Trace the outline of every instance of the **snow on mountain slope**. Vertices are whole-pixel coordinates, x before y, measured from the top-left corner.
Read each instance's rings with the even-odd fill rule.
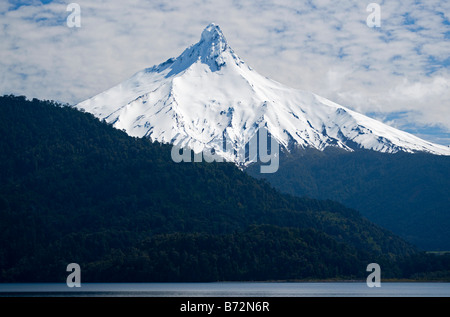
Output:
[[[289,150],[293,146],[310,147],[322,150],[330,146],[338,147],[351,151],[358,147],[387,153],[404,152],[427,152],[440,155],[450,155],[450,148],[428,142],[339,105],[315,94],[290,88],[260,75],[239,58],[228,44],[218,25],[210,24],[202,33],[200,41],[188,48],[178,58],[172,58],[161,64],[138,72],[129,79],[110,89],[76,105],[80,109],[89,112],[133,136],[148,137],[154,141],[190,147],[197,153],[214,147],[217,153],[227,159],[243,165],[245,158],[237,154],[261,127],[265,127],[281,146]],[[223,152],[223,138],[228,140],[236,152]]]

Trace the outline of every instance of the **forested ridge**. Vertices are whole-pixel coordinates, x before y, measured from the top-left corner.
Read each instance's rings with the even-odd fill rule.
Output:
[[[291,280],[365,277],[367,263],[376,262],[382,266],[384,277],[445,279],[449,269],[449,256],[426,255],[393,234],[361,217],[358,212],[335,202],[303,198],[282,194],[266,182],[250,177],[229,163],[173,163],[170,157],[171,146],[131,137],[89,115],[52,101],[28,100],[22,96],[5,96],[0,98],[0,252],[1,282],[65,282],[67,263],[80,263],[84,282],[216,281],[221,280]]]
[[[391,154],[359,149],[352,152],[334,149],[328,149],[323,152],[311,149],[303,150],[296,149],[289,153],[283,152],[280,159],[280,166],[276,174],[260,174],[257,165],[251,166],[246,172],[253,176],[266,179],[276,188],[286,193],[320,199],[330,199],[355,209],[373,222],[392,231],[401,237],[424,250],[437,251],[445,251],[450,250],[450,167],[450,156],[436,155],[424,153],[406,153],[402,152]]]

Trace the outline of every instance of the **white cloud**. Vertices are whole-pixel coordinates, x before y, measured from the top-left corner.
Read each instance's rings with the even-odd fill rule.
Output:
[[[102,91],[127,78],[137,71],[178,55],[188,46],[198,41],[202,30],[208,23],[215,22],[220,25],[234,50],[260,73],[292,87],[311,91],[364,113],[386,113],[404,111],[409,114],[408,119],[419,125],[438,125],[450,132],[449,51],[449,23],[450,1],[423,1],[403,0],[380,1],[382,28],[370,28],[365,24],[368,13],[366,8],[370,1],[347,1],[313,0],[307,2],[292,0],[273,1],[227,0],[220,1],[204,0],[153,1],[135,0],[128,1],[112,0],[94,1],[80,0],[82,28],[70,30],[65,23],[67,2],[58,0],[45,5],[35,1],[11,11],[4,1],[0,6],[0,93],[11,93],[75,103]],[[401,125],[402,121],[393,122]]]

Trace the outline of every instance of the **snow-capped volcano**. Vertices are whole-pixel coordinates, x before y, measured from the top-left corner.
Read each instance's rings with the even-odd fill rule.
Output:
[[[281,146],[288,150],[295,146],[306,148],[310,147],[322,150],[330,146],[342,148],[351,151],[356,148],[361,148],[390,153],[401,151],[410,152],[426,152],[442,155],[450,155],[450,148],[428,142],[363,115],[309,92],[293,89],[260,75],[239,58],[228,44],[219,26],[210,23],[203,31],[199,42],[189,47],[178,58],[172,58],[161,64],[140,71],[124,82],[77,105],[78,109],[83,109],[119,129],[124,129],[130,136],[147,137],[154,141],[186,146],[197,152],[212,148],[226,159],[242,164],[244,158],[236,153],[256,134],[260,127],[265,127]],[[236,151],[222,152],[224,135]]]

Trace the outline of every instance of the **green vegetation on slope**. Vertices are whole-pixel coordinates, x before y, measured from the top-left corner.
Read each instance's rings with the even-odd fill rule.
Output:
[[[283,192],[298,196],[306,196],[318,199],[328,199],[339,202],[358,211],[373,222],[387,229],[424,250],[450,250],[450,161],[450,157],[422,153],[410,154],[406,153],[388,154],[364,150],[352,152],[330,149],[323,152],[312,150],[298,150],[288,154],[284,153],[280,159],[280,168],[276,174],[259,174],[257,165],[251,167],[246,171],[252,176],[265,178],[276,188]]]
[[[360,217],[357,212],[338,203],[297,197],[281,194],[266,183],[250,177],[231,164],[219,163],[173,163],[170,157],[170,146],[130,137],[87,114],[51,102],[35,100],[28,101],[23,97],[5,96],[0,99],[0,263],[2,282],[37,282],[64,281],[66,264],[75,262],[81,265],[85,282],[260,280],[321,278],[363,278],[367,264],[371,262],[381,263],[385,277],[403,276],[401,263],[409,256],[417,256],[415,248],[387,231]],[[412,265],[408,274],[417,274]]]

